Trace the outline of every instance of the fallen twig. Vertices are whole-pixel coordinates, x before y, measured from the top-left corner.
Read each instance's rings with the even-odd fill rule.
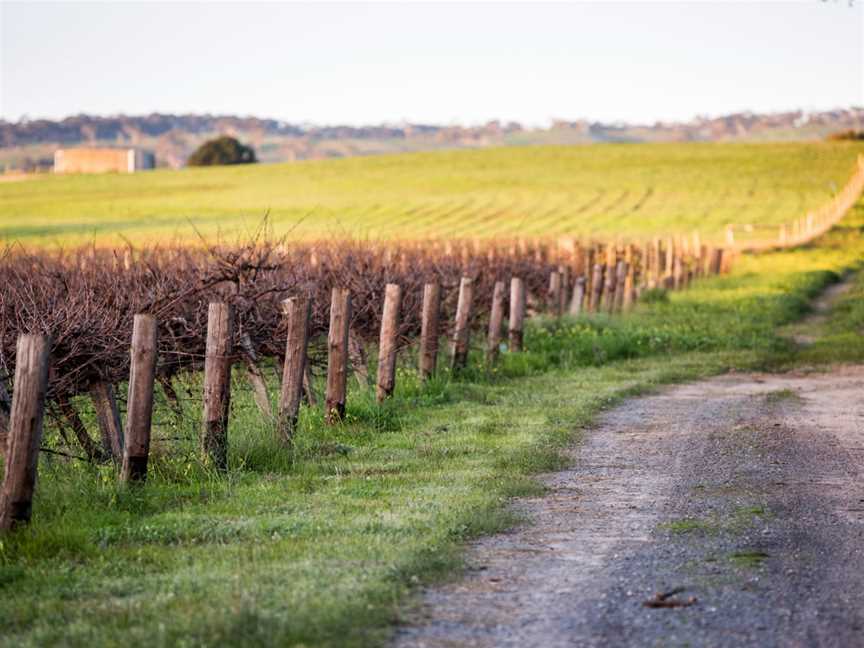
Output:
[[[673,599],[672,597],[685,591],[684,587],[679,587],[665,592],[657,592],[653,598],[643,601],[642,606],[650,608],[671,608],[688,607],[693,605],[699,601],[696,597],[691,597],[685,600]]]

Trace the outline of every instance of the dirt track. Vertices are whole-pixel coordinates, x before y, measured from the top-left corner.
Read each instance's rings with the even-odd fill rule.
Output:
[[[730,375],[699,383],[671,388],[657,395],[631,400],[602,417],[573,451],[573,468],[546,477],[548,495],[515,504],[533,522],[509,533],[480,540],[469,550],[469,572],[463,581],[425,592],[414,622],[397,630],[395,646],[864,646],[864,482],[864,367],[851,367],[828,374]],[[681,608],[651,608],[643,606],[655,593],[685,588],[667,600],[695,603]]]

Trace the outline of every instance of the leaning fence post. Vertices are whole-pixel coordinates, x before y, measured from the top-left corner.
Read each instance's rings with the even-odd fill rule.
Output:
[[[589,312],[594,313],[598,311],[603,290],[604,278],[604,267],[600,264],[595,264],[593,270],[592,283],[592,291],[589,303]]]
[[[401,285],[396,284],[386,284],[385,295],[380,333],[376,394],[377,401],[382,402],[394,392],[395,384],[397,342],[402,295]]]
[[[620,260],[617,264],[616,273],[616,290],[614,294],[614,301],[612,307],[612,312],[622,312],[627,290],[627,281],[629,266],[628,262],[624,260]]]
[[[561,277],[560,282],[559,294],[558,313],[563,316],[567,309],[567,296],[569,291],[570,281],[570,268],[565,265],[559,266],[558,271]]]
[[[673,289],[680,290],[683,286],[683,261],[680,253],[676,253],[673,260],[673,277],[672,281]]]
[[[256,352],[250,336],[248,332],[244,332],[239,341],[243,359],[247,370],[247,377],[252,387],[253,393],[253,398],[260,412],[265,419],[269,421],[273,421],[273,414],[269,394],[264,376],[258,363],[258,356]]]
[[[439,337],[440,297],[440,285],[436,283],[427,283],[424,287],[421,321],[421,330],[419,367],[422,380],[427,380],[436,372]]]
[[[15,379],[4,467],[4,477],[0,497],[0,532],[11,530],[14,526],[29,522],[32,510],[32,500],[37,476],[38,454],[41,441],[45,398],[47,387],[51,340],[47,337],[38,335],[21,335],[17,342]]]
[[[511,280],[510,291],[510,306],[508,326],[508,330],[509,350],[515,352],[523,351],[524,339],[525,291],[524,281],[520,278],[514,276]]]
[[[203,421],[201,443],[202,455],[219,470],[227,470],[228,438],[228,430],[230,403],[231,358],[233,338],[233,316],[231,307],[224,303],[210,303],[208,313],[208,322],[205,360]]]
[[[151,430],[154,383],[158,353],[156,320],[152,315],[139,314],[134,317],[131,349],[130,353],[131,357],[123,458],[120,476],[121,482],[134,482],[146,480]]]
[[[582,306],[585,294],[586,284],[586,279],[584,276],[580,276],[575,279],[572,297],[569,308],[569,314],[573,316],[579,316],[582,310]]]
[[[561,291],[562,287],[561,274],[557,271],[552,271],[549,276],[549,285],[548,294],[552,312],[554,316],[559,317],[562,315],[561,308]]]
[[[330,424],[334,424],[342,420],[345,414],[347,382],[348,347],[349,326],[351,314],[351,295],[348,289],[333,287],[331,295],[330,321],[328,335],[328,364],[325,403],[326,410],[325,419]]]
[[[627,269],[627,273],[624,280],[624,286],[623,297],[621,307],[622,312],[627,312],[631,309],[634,302],[634,294],[636,290],[637,283],[636,266],[636,257],[634,256],[628,265]]]
[[[711,259],[711,274],[715,275],[719,275],[721,272],[724,253],[722,248],[716,248],[712,250]]]
[[[467,366],[470,332],[469,325],[473,299],[473,279],[466,277],[462,277],[460,284],[455,324],[451,347],[451,369],[456,370]]]
[[[503,281],[497,281],[494,286],[487,341],[486,359],[489,364],[494,363],[498,355],[501,338],[501,332],[503,320],[505,285]]]
[[[118,463],[122,461],[124,441],[121,421],[117,405],[114,387],[110,382],[100,381],[92,384],[90,388],[90,394],[101,433],[103,449],[112,456],[113,460]]]
[[[278,426],[280,435],[283,440],[290,442],[297,422],[307,360],[308,332],[311,309],[311,300],[307,297],[291,297],[282,302],[283,312],[287,320],[286,350],[282,378],[279,406]]]

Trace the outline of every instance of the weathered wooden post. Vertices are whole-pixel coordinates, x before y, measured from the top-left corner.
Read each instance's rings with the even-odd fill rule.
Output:
[[[49,337],[37,335],[21,335],[17,342],[15,377],[4,466],[4,477],[0,494],[0,532],[5,532],[30,521],[32,510],[32,501],[36,483],[39,448],[41,444],[45,398],[47,387],[51,343]]]
[[[421,321],[421,334],[419,358],[420,375],[422,380],[426,381],[435,373],[437,366],[437,361],[439,338],[440,304],[440,285],[436,283],[427,283],[424,287]]]
[[[134,317],[130,356],[131,356],[126,418],[123,459],[120,475],[121,482],[143,482],[146,478],[150,443],[154,385],[158,352],[157,335],[158,331],[156,319],[151,315],[139,314]]]
[[[560,273],[556,271],[552,271],[549,276],[549,288],[548,290],[549,304],[552,314],[556,317],[561,317],[562,313],[561,308],[561,277]]]
[[[117,405],[114,386],[110,382],[100,381],[92,384],[89,391],[96,415],[101,434],[103,449],[110,454],[116,464],[122,463],[124,442],[121,419]]]
[[[393,393],[395,385],[397,342],[402,295],[401,285],[396,284],[386,284],[385,295],[380,333],[376,396],[378,402],[382,402]]]
[[[673,274],[674,261],[674,257],[677,252],[673,237],[669,236],[666,240],[664,260],[665,261],[664,272],[664,283],[666,288],[671,287]]]
[[[497,358],[501,341],[504,310],[505,286],[504,281],[497,281],[494,285],[487,340],[486,360],[490,365],[494,363]]]
[[[603,289],[604,279],[604,270],[602,264],[595,264],[593,269],[592,282],[592,292],[590,298],[588,311],[595,314],[598,310]]]
[[[451,347],[451,370],[457,370],[463,368],[467,365],[470,337],[470,320],[473,301],[473,279],[466,277],[462,277],[460,284],[455,324]]]
[[[710,276],[711,272],[714,248],[704,244],[702,254],[703,265],[702,272],[702,276]]]
[[[715,275],[719,275],[721,273],[724,251],[722,248],[713,248],[711,256],[711,274]]]
[[[693,261],[694,265],[693,271],[695,279],[699,277],[703,274],[704,263],[703,259],[704,255],[704,247],[701,241],[701,237],[698,231],[694,231],[692,237],[693,253],[694,257]]]
[[[561,316],[567,312],[567,297],[569,293],[570,279],[570,268],[565,265],[560,265],[558,271],[561,278],[560,282],[559,295],[558,311]]]
[[[579,316],[582,311],[582,307],[585,295],[586,283],[586,278],[583,276],[578,276],[575,281],[572,297],[569,308],[569,314],[573,316]]]
[[[334,287],[331,294],[331,300],[330,321],[328,335],[328,364],[325,403],[326,410],[325,417],[327,423],[332,424],[340,422],[345,417],[347,382],[348,347],[349,326],[351,315],[351,295],[348,289]]]
[[[618,279],[617,264],[613,258],[606,268],[605,293],[603,304],[606,310],[610,315],[614,313],[617,300],[618,284]]]
[[[209,304],[205,360],[203,402],[203,421],[201,437],[201,448],[203,457],[219,470],[227,470],[228,444],[228,431],[230,404],[230,389],[233,336],[233,313],[229,304],[213,302]]]
[[[636,295],[640,282],[640,278],[637,272],[637,262],[638,257],[635,255],[628,267],[628,271],[625,280],[625,286],[622,304],[622,312],[629,312],[636,301]]]
[[[286,350],[279,404],[278,425],[280,436],[285,442],[290,442],[297,424],[307,362],[307,355],[309,324],[311,312],[311,300],[305,296],[295,296],[282,301],[283,313],[287,321]]]
[[[662,243],[660,238],[655,238],[653,242],[652,253],[652,280],[649,286],[651,288],[662,287],[663,271],[665,261],[664,256],[664,251],[662,247]]]
[[[618,313],[622,312],[624,302],[626,298],[627,287],[626,282],[627,282],[629,266],[628,262],[624,260],[620,260],[617,265],[616,273],[617,272],[616,284],[618,288],[615,293],[615,300],[613,308],[613,311]]]
[[[590,296],[593,291],[593,271],[594,261],[596,253],[593,246],[587,249],[584,258],[584,270],[583,275],[586,280],[585,293],[587,297],[584,301],[583,308],[587,310],[589,309]]]
[[[242,358],[246,368],[247,377],[253,390],[253,398],[259,411],[266,420],[273,421],[273,414],[269,394],[264,376],[258,363],[258,356],[248,332],[244,332],[239,340]]]
[[[672,285],[674,290],[680,290],[683,286],[683,263],[681,253],[676,253],[673,260],[673,268]]]
[[[518,352],[523,351],[524,343],[525,289],[523,279],[516,277],[512,277],[510,287],[510,298],[508,328],[509,351]]]

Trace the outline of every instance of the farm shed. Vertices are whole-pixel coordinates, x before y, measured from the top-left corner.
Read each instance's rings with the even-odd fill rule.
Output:
[[[58,149],[54,155],[54,173],[99,173],[110,172],[131,173],[142,170],[155,168],[155,158],[152,153],[134,148],[85,148]]]

